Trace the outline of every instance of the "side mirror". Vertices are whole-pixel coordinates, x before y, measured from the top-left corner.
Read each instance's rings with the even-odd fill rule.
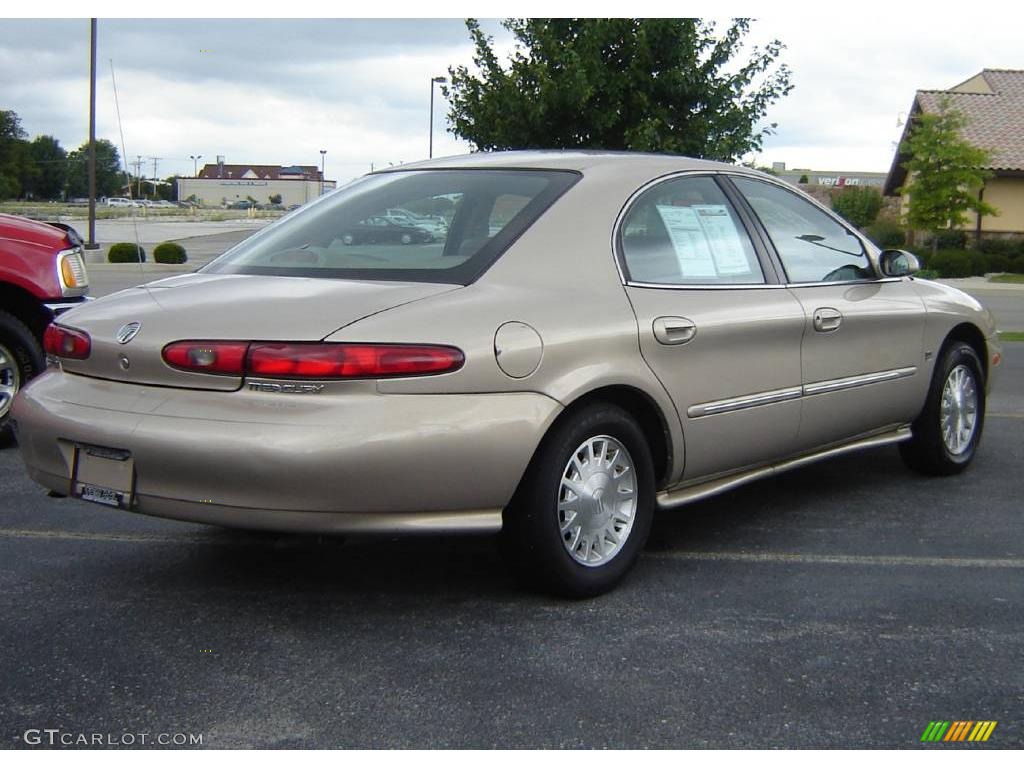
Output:
[[[881,272],[887,277],[902,277],[912,275],[920,270],[920,262],[914,254],[901,250],[885,250],[880,254],[879,261]]]

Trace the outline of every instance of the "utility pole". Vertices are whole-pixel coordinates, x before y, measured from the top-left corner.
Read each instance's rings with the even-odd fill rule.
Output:
[[[142,156],[138,154],[135,162],[136,174],[136,192],[135,199],[141,199],[141,178]]]
[[[154,197],[157,197],[157,161],[164,159],[160,157],[150,157],[149,159],[153,161],[153,174],[152,178],[153,184],[153,193]]]
[[[100,248],[95,239],[96,199],[96,156],[95,137],[97,37],[97,19],[93,17],[90,21],[90,100],[89,125],[88,176],[89,213],[88,228],[88,236],[85,248],[91,250]]]

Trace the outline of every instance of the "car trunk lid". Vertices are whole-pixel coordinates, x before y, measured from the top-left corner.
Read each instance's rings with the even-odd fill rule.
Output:
[[[140,384],[216,390],[235,390],[241,385],[242,377],[183,371],[168,366],[162,358],[162,349],[169,343],[182,340],[317,341],[358,320],[387,309],[459,288],[448,284],[344,280],[219,274],[188,274],[125,290],[63,314],[59,324],[87,331],[91,339],[91,352],[86,360],[64,359],[61,366],[68,372]],[[118,341],[119,331],[136,322],[139,330],[127,341]]]

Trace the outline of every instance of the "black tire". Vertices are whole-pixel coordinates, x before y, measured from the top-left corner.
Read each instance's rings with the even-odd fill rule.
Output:
[[[32,378],[42,372],[45,367],[45,355],[37,339],[22,321],[6,312],[0,311],[0,385],[6,390],[13,388],[15,392]],[[13,396],[0,390],[0,431],[5,430],[9,418],[11,403]]]
[[[971,463],[980,440],[984,424],[985,406],[985,379],[981,362],[973,348],[964,342],[954,341],[944,346],[937,361],[924,408],[912,426],[913,437],[899,445],[901,455],[907,465],[925,475],[946,476],[960,473]],[[959,369],[965,369],[971,377],[977,400],[973,433],[961,449],[952,451],[944,438],[942,424],[942,404],[944,388],[952,373]]]
[[[555,426],[538,449],[504,515],[502,537],[503,550],[518,575],[531,586],[547,593],[574,598],[593,597],[611,590],[634,565],[644,546],[651,527],[655,498],[654,468],[649,445],[637,422],[624,410],[611,404],[597,403],[584,407]],[[632,525],[608,561],[598,565],[584,565],[571,555],[561,532],[559,502],[564,474],[578,449],[590,439],[609,436],[622,445],[631,459],[636,503]]]

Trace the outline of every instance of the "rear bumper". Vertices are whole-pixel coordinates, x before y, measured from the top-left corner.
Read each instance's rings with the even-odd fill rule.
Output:
[[[236,527],[317,532],[488,532],[500,528],[500,518],[540,440],[562,406],[546,396],[532,393],[449,395],[380,395],[370,382],[356,382],[344,392],[310,396],[248,391],[214,392],[147,387],[100,380],[51,370],[20,391],[13,408],[21,453],[32,478],[59,493],[68,493],[77,443],[130,451],[136,474],[134,511],[162,517]]]

